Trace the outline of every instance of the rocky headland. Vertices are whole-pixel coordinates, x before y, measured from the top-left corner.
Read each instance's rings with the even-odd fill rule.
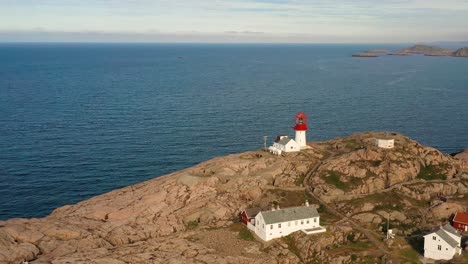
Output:
[[[416,45],[411,47],[400,50],[399,53],[410,53],[422,54],[432,56],[450,56],[452,55],[454,51],[450,49],[447,49],[439,47],[426,45]]]
[[[386,54],[390,53],[390,51],[386,49],[372,49],[365,52],[368,53],[382,53]]]
[[[396,133],[368,132],[322,142],[309,142],[310,149],[278,156],[260,150],[216,158],[174,173],[110,192],[73,205],[68,205],[57,209],[47,217],[31,219],[13,219],[0,222],[0,263],[18,263],[25,260],[35,263],[375,263],[418,263],[421,235],[435,226],[447,221],[454,212],[468,209],[468,162],[465,154],[451,156]],[[240,210],[253,206],[267,208],[274,202],[284,207],[301,205],[306,199],[317,205],[321,216],[321,224],[327,227],[327,233],[308,236],[300,232],[266,243],[256,240],[239,222]],[[375,139],[384,138],[395,138],[395,149],[383,149],[376,146]],[[383,242],[387,216],[397,237],[387,243]]]
[[[401,50],[392,52],[388,50],[384,49],[377,49],[369,50],[363,53],[353,54],[352,57],[377,57],[377,54],[381,53],[383,54],[401,56],[408,56],[412,54],[421,54],[427,56],[443,56],[464,57],[468,57],[468,47],[461,48],[455,51],[451,49],[448,49],[435,46],[423,45],[414,45],[414,46],[402,49]]]
[[[353,54],[352,57],[368,57],[366,58],[373,57],[377,57],[379,56],[374,53],[370,53],[367,52],[363,53]]]
[[[464,47],[464,48],[459,49],[454,52],[453,56],[458,57],[468,57],[468,47]]]

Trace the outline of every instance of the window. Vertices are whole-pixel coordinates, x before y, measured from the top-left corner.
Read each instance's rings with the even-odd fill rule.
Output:
[[[265,227],[264,223],[262,226],[263,230]]]
[[[318,218],[314,218],[314,223],[316,223],[317,219]]]
[[[309,224],[309,219],[307,219],[306,223]]]
[[[301,219],[301,225],[305,224],[304,223],[303,219],[302,221]]]
[[[273,225],[270,225],[270,229],[273,229]]]
[[[433,236],[433,240],[436,240],[436,236]]]
[[[281,224],[278,224],[278,228],[281,228]]]
[[[441,250],[441,245],[438,245],[438,250]]]

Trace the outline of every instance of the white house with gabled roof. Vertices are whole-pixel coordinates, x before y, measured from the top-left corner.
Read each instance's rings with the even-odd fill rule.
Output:
[[[455,228],[448,224],[435,229],[430,233],[424,236],[424,257],[436,260],[449,260],[453,258],[455,254],[461,255],[461,236]]]
[[[280,156],[282,152],[297,152],[301,150],[301,146],[294,140],[284,135],[279,135],[275,141],[272,146],[269,147],[269,151]]]
[[[259,238],[265,241],[286,236],[297,231],[302,231],[307,234],[311,234],[324,232],[327,230],[320,226],[320,217],[315,206],[309,206],[307,201],[305,206],[293,207],[281,209],[278,207],[268,211],[261,211],[255,216],[254,227],[251,228]]]

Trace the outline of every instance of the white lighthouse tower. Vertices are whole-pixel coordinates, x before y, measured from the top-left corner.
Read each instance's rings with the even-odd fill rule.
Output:
[[[306,139],[307,124],[306,123],[307,117],[303,112],[299,112],[296,116],[295,126],[294,129],[296,132],[295,137],[295,141],[300,145],[301,149],[306,148],[307,148]]]

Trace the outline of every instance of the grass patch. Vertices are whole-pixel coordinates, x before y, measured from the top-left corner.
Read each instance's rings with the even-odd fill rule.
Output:
[[[301,259],[300,254],[300,252],[293,237],[291,235],[287,235],[289,236],[282,237],[282,239],[288,246],[289,251],[296,255],[297,256]]]
[[[254,241],[255,239],[251,232],[246,228],[243,228],[243,229],[239,231],[239,234],[238,232],[240,238],[247,241]]]
[[[341,176],[342,175],[338,172],[334,171],[327,171],[327,175],[328,174],[324,179],[326,183],[334,186],[339,189],[344,190],[348,189],[347,188],[346,183],[342,182],[340,178]]]
[[[349,177],[347,178],[348,182],[341,181],[341,173],[340,173],[336,171],[326,171],[327,175],[324,178],[325,182],[328,184],[335,186],[335,187],[344,191],[348,191],[352,189],[355,186],[362,184],[363,180],[363,179],[358,178],[354,177]]]
[[[295,191],[275,189],[271,189],[273,190],[268,190],[266,197],[271,205],[272,202],[276,206],[278,203],[282,207],[286,207],[299,206],[304,204],[307,199],[310,204],[318,203],[314,198],[309,196],[309,194],[305,191]]]
[[[356,241],[352,243],[351,246],[355,248],[362,249],[367,249],[371,247],[370,243],[361,241]]]
[[[197,228],[199,226],[199,222],[195,220],[193,221],[189,221],[187,224],[187,229],[191,230]]]
[[[303,186],[304,184],[304,180],[306,176],[306,174],[301,174],[297,177],[296,178],[295,182],[296,186]]]
[[[438,179],[442,180],[446,180],[447,178],[447,176],[442,173],[442,169],[439,167],[438,167],[431,165],[427,165],[429,166],[422,167],[417,177],[426,180],[436,180]]]
[[[409,261],[412,263],[419,263],[418,256],[419,258],[419,253],[413,249],[412,248],[408,248],[408,249],[401,250],[399,255],[401,256],[399,257],[405,261]]]
[[[346,148],[352,149],[356,149],[361,147],[361,144],[355,139],[349,139],[344,141]]]

